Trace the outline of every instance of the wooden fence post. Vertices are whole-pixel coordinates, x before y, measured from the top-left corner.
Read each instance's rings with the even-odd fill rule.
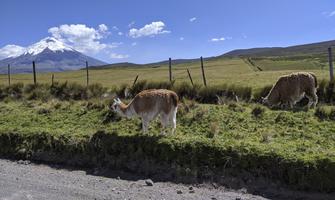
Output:
[[[132,86],[133,88],[136,83],[138,79],[139,75],[138,74],[134,80],[134,81]]]
[[[205,86],[207,86],[205,74],[204,70],[203,61],[202,55],[200,58],[201,62],[201,66],[202,72],[203,82]]]
[[[36,86],[37,81],[36,83],[36,72],[35,65],[35,61],[32,62],[33,66],[33,75],[34,83]]]
[[[194,85],[190,72],[188,68],[187,71],[187,72],[192,85],[194,88]]]
[[[88,67],[88,63],[86,60],[86,69],[87,83],[87,88],[89,84],[89,76]]]
[[[52,78],[51,83],[52,87],[54,84],[54,74],[52,74]]]
[[[328,54],[329,68],[330,78],[330,82],[333,82],[334,81],[333,68],[333,62],[332,49],[330,46],[328,49]]]
[[[10,86],[10,64],[8,64],[8,83]]]
[[[172,75],[171,62],[171,58],[169,58],[169,81],[172,82]]]

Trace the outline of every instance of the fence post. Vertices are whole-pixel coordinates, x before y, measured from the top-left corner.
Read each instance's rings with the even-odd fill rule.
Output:
[[[134,80],[134,81],[132,86],[133,88],[136,83],[138,79],[139,75],[138,74]]]
[[[89,76],[88,67],[88,63],[86,60],[86,69],[87,83],[87,88],[89,84]]]
[[[8,83],[10,86],[10,64],[8,64]]]
[[[187,69],[187,72],[192,85],[194,87],[193,81],[190,73],[189,69]]]
[[[169,58],[169,81],[172,82],[172,75],[171,62],[171,58]]]
[[[52,74],[52,78],[51,82],[52,82],[51,84],[53,87],[54,83],[54,74]]]
[[[34,83],[36,86],[36,72],[35,65],[35,61],[32,62],[33,66],[33,75]]]
[[[201,62],[201,66],[202,72],[203,82],[205,86],[207,86],[205,74],[204,70],[203,61],[202,55],[200,58]]]
[[[328,57],[329,65],[330,81],[332,82],[334,81],[333,68],[333,62],[332,49],[330,46],[328,49]]]

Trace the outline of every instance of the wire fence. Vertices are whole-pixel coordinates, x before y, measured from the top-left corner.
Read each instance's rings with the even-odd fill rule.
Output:
[[[64,81],[73,82],[78,82],[82,84],[86,84],[87,86],[91,83],[97,83],[111,82],[112,80],[109,75],[113,76],[112,71],[108,72],[104,71],[103,74],[99,73],[100,70],[97,70],[89,67],[89,63],[86,61],[83,65],[83,69],[69,72],[70,73],[46,72],[42,72],[43,66],[39,66],[38,62],[33,61],[31,70],[27,71],[24,73],[18,73],[20,68],[13,67],[8,63],[8,72],[0,75],[0,84],[5,85],[19,82],[36,84],[39,83],[48,83],[53,84],[53,82],[66,82]],[[332,48],[329,46],[328,50],[329,78],[332,83],[334,81],[333,68],[333,57]],[[198,69],[201,74],[202,83],[206,88],[207,84],[206,75],[204,63],[206,60],[200,57],[199,62]],[[174,76],[181,71],[172,72],[172,60],[173,59],[169,58],[168,63],[168,68],[165,73],[167,74],[167,81],[172,82],[176,81]],[[188,79],[191,84],[194,85],[194,77],[193,79],[189,68],[185,68],[183,74],[185,77],[179,79],[184,81]],[[259,66],[257,66],[251,58],[247,57],[241,59],[250,66],[252,65],[254,67],[253,71],[262,71]],[[139,74],[132,73],[131,77],[127,77],[129,84],[135,84],[139,77]],[[125,68],[124,70],[129,70],[129,68]],[[84,68],[85,64],[87,66]]]
[[[60,81],[79,82],[88,86],[91,82],[110,82],[111,78],[105,76],[107,72],[103,76],[99,76],[99,70],[90,68],[86,60],[86,68],[81,70],[71,71],[69,73],[55,72],[43,72],[39,73],[39,70],[44,66],[39,66],[37,62],[33,61],[32,64],[32,70],[28,72],[24,73],[16,73],[19,69],[8,64],[8,74],[0,74],[0,84],[4,85],[9,84],[20,82],[37,84],[38,83],[49,83],[53,84],[53,82]],[[172,60],[173,59],[169,58],[169,69],[168,73],[170,82],[174,82],[175,80],[172,73]],[[201,66],[200,64],[202,75],[204,85],[206,86],[206,82],[205,73],[203,62],[203,58],[201,56]],[[135,84],[139,78],[139,74],[134,74],[131,84]],[[191,82],[193,86],[193,81],[188,68],[187,70],[188,76]]]

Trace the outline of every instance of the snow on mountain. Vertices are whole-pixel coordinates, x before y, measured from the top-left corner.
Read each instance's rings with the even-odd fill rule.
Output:
[[[23,54],[29,54],[36,55],[40,53],[45,49],[47,48],[55,52],[55,51],[59,51],[64,52],[65,50],[70,51],[75,51],[74,49],[58,40],[52,37],[47,37],[32,45],[27,47],[25,53]]]
[[[87,60],[90,66],[94,66],[105,65],[106,63],[85,55],[77,51],[68,45],[52,37],[47,37],[36,43],[29,46],[25,48],[22,54],[13,54],[2,60],[0,60],[0,73],[7,73],[7,65],[10,64],[12,73],[24,73],[32,71],[32,61],[36,62],[38,72],[52,72],[70,70],[76,70],[85,67],[85,63]]]

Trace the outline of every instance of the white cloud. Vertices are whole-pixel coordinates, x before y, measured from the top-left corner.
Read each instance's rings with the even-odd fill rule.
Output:
[[[197,18],[195,17],[193,17],[189,19],[190,22],[194,22]]]
[[[130,45],[135,46],[138,44],[135,42],[134,42]]]
[[[75,49],[81,52],[86,53],[90,53],[95,54],[101,51],[112,46],[109,44],[102,43],[100,40],[104,38],[109,34],[108,27],[104,24],[99,25],[98,30],[91,27],[87,27],[86,25],[82,24],[64,24],[56,27],[49,28],[48,32],[52,34],[52,36],[58,39],[66,44],[71,46]]]
[[[99,26],[99,30],[103,33],[104,33],[108,31],[108,27],[104,24],[100,24]]]
[[[159,34],[163,34],[170,33],[170,31],[166,30],[164,30],[165,26],[165,25],[162,21],[159,21],[155,22],[150,23],[152,24],[147,24],[143,27],[139,29],[133,28],[129,30],[129,36],[133,38],[136,38],[146,36],[154,36]]]
[[[116,26],[113,26],[112,29],[116,31],[120,29]]]
[[[111,53],[110,56],[112,59],[124,59],[129,57],[129,55],[125,54],[123,54]]]
[[[216,42],[223,41],[227,39],[223,37],[219,37],[221,38],[213,38],[209,41]]]
[[[120,36],[123,35],[123,32],[118,32],[118,36],[119,34]]]
[[[128,24],[129,29],[130,28],[134,26],[135,25],[135,21],[132,21],[132,22]]]
[[[327,17],[331,17],[335,16],[335,10],[331,12],[325,11],[321,13],[321,14]]]
[[[0,59],[4,59],[10,57],[15,57],[20,55],[24,53],[25,52],[25,48],[21,46],[15,45],[7,45],[1,48],[0,49]]]
[[[182,37],[178,38],[182,41],[184,40],[184,37]]]

